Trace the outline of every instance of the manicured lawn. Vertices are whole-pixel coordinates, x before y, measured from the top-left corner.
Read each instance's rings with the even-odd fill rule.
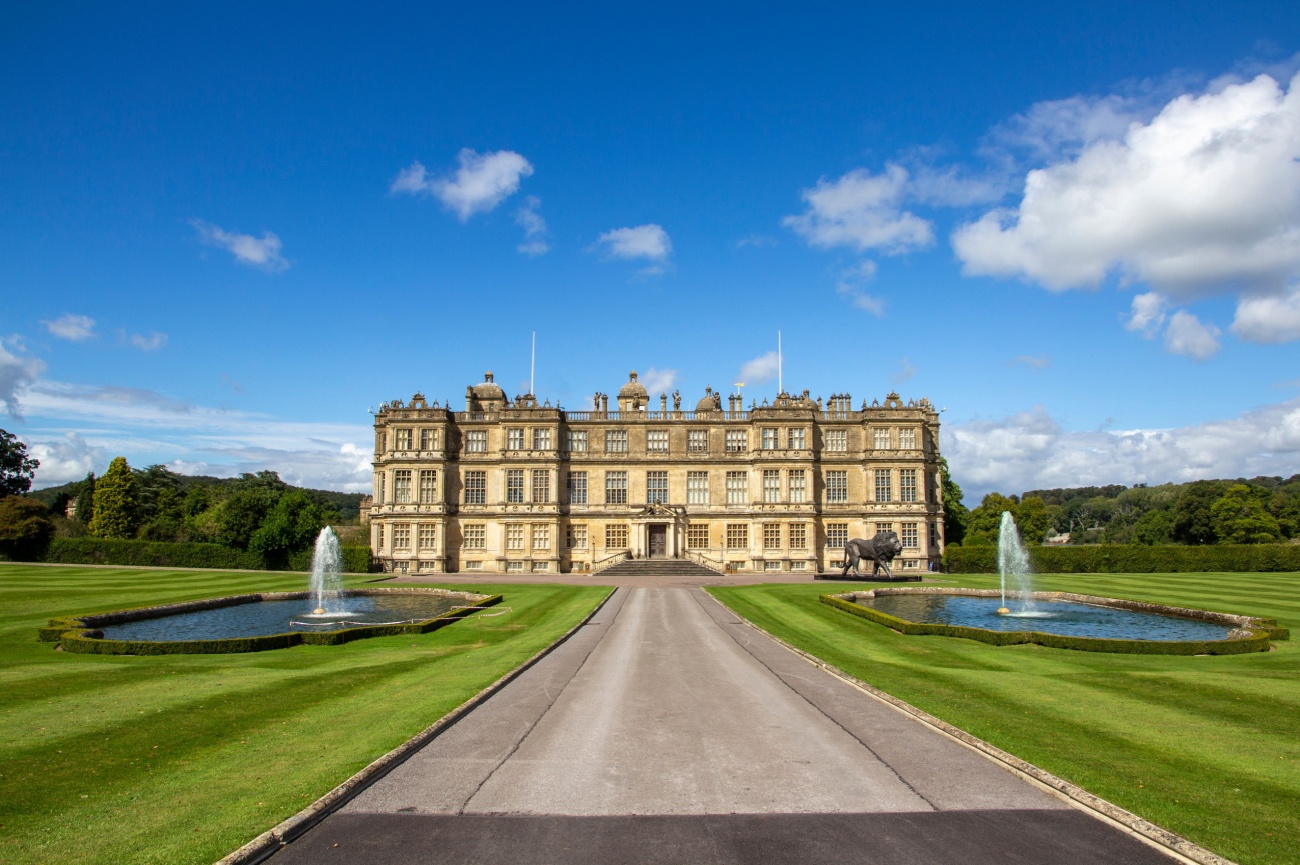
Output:
[[[66,654],[36,640],[36,628],[52,617],[251,591],[300,588],[305,577],[295,574],[46,567],[3,564],[0,575],[0,863],[210,863],[297,811],[376,758],[404,741],[562,635],[607,595],[609,588],[503,584],[475,589],[504,595],[510,616],[460,622],[427,635],[369,639],[341,646],[305,647],[239,655],[135,657]]]
[[[1296,635],[1270,652],[1226,657],[1109,655],[1028,645],[997,647],[959,638],[902,635],[817,602],[817,595],[846,590],[847,584],[760,585],[709,589],[718,598],[757,625],[833,665],[971,733],[1243,865],[1300,862],[1300,574],[1246,574],[1042,575],[1036,587],[1153,601],[1275,618]],[[997,587],[997,575],[952,576],[949,584],[979,588]]]

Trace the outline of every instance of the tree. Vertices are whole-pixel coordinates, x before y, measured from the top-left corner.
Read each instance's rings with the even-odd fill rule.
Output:
[[[944,538],[946,544],[962,544],[966,534],[970,511],[962,503],[963,494],[959,485],[952,479],[946,458],[940,457],[939,463],[942,494],[944,529]]]
[[[1023,541],[1030,544],[1041,544],[1052,524],[1052,513],[1042,498],[1034,497],[1029,497],[1022,500],[1012,511]]]
[[[26,445],[15,436],[0,428],[0,498],[20,495],[30,490],[35,470],[40,466],[39,461],[27,455]]]
[[[971,511],[968,523],[967,537],[976,535],[996,544],[1000,534],[1001,516],[1003,512],[1011,512],[1014,518],[1018,503],[1015,499],[1004,496],[996,492],[991,492],[985,496],[978,507]]]
[[[248,545],[250,551],[261,553],[269,564],[277,565],[282,563],[290,553],[303,549],[312,544],[322,528],[327,524],[328,513],[302,490],[293,490],[280,497],[251,538]]]
[[[8,496],[0,500],[0,551],[15,560],[28,560],[38,558],[53,536],[55,529],[44,504],[36,500],[22,496]]]
[[[1286,491],[1279,490],[1272,493],[1268,501],[1268,510],[1277,521],[1284,537],[1295,538],[1300,534],[1300,495],[1296,495]]]
[[[118,539],[134,539],[139,522],[139,501],[135,478],[123,456],[114,457],[105,475],[97,481],[95,492],[95,512],[89,527],[90,534],[98,537]]]
[[[1267,543],[1280,539],[1281,531],[1277,521],[1265,508],[1263,503],[1247,484],[1237,484],[1230,487],[1211,507],[1211,518],[1215,534],[1221,542],[1242,544]]]
[[[247,549],[253,536],[280,497],[280,492],[267,485],[253,483],[242,486],[222,504],[217,524],[217,538],[218,542],[237,549]],[[254,476],[244,475],[248,479]]]
[[[179,540],[183,530],[182,498],[178,489],[174,487],[164,487],[157,491],[152,518],[145,522],[138,533],[140,537],[147,540],[170,542]]]
[[[1175,541],[1186,544],[1201,544],[1214,543],[1216,538],[1211,511],[1212,505],[1225,493],[1225,483],[1218,481],[1197,481],[1185,485],[1175,505],[1173,516]]]
[[[94,513],[94,502],[96,479],[93,472],[89,472],[79,487],[77,494],[74,516],[76,520],[86,525],[92,521]]]
[[[1135,543],[1148,545],[1165,544],[1172,542],[1173,532],[1173,519],[1169,511],[1161,510],[1150,510],[1137,519],[1132,528],[1131,540]]]

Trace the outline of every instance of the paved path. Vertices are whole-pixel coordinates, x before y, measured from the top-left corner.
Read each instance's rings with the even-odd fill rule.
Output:
[[[1135,863],[1169,865],[1165,855],[1064,804],[982,757],[821,671],[745,625],[698,588],[623,589],[568,642],[274,858],[274,863],[658,863]]]

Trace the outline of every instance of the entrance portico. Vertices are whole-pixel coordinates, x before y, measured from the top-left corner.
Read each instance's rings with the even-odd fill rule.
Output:
[[[658,504],[648,504],[641,512],[631,518],[632,528],[632,554],[637,557],[662,558],[678,558],[684,549],[685,508]]]

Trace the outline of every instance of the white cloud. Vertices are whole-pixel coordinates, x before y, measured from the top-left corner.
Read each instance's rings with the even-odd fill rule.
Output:
[[[672,247],[670,238],[665,230],[657,224],[646,224],[642,226],[618,228],[602,233],[598,239],[598,244],[603,244],[607,254],[612,258],[625,259],[643,258],[654,261],[664,260],[670,255]]]
[[[110,458],[102,448],[91,447],[77,432],[67,431],[62,439],[34,442],[29,442],[29,453],[40,462],[34,484],[38,488],[53,486],[83,479],[88,473],[97,469],[101,471],[106,467]]]
[[[977,503],[985,493],[995,490],[1008,494],[1033,489],[1090,485],[1181,482],[1207,478],[1230,478],[1293,473],[1300,460],[1300,398],[1245,413],[1234,419],[1213,421],[1177,429],[1138,429],[1122,431],[1066,431],[1040,407],[1002,420],[980,420],[944,426],[942,447],[968,504]]]
[[[863,290],[860,286],[873,280],[877,272],[877,266],[874,261],[865,260],[842,273],[836,289],[839,294],[847,298],[853,306],[878,317],[883,316],[885,308],[884,300]]]
[[[534,173],[534,168],[528,160],[516,152],[504,150],[480,154],[469,148],[464,148],[457,155],[458,167],[452,176],[443,178],[430,178],[424,166],[417,160],[401,171],[390,185],[390,193],[427,194],[436,197],[463,222],[476,213],[491,211],[504,200],[518,191],[521,179]]]
[[[661,394],[671,394],[673,386],[676,381],[679,371],[675,369],[659,369],[652,367],[638,377],[640,382],[644,386],[651,397]]]
[[[810,244],[823,248],[846,246],[861,251],[878,249],[888,254],[895,254],[932,244],[934,237],[932,227],[928,221],[899,208],[908,185],[908,171],[900,165],[890,163],[883,174],[873,175],[866,169],[853,169],[834,181],[822,177],[814,188],[803,190],[802,197],[808,206],[804,213],[785,217],[782,223],[806,238]]]
[[[1111,94],[1104,96],[1079,95],[1064,99],[1039,102],[994,129],[989,136],[989,141],[995,146],[1027,151],[1031,157],[1040,160],[1058,159],[1063,153],[1077,150],[1086,145],[1101,141],[1122,139],[1133,125],[1147,122],[1156,113],[1146,99]]]
[[[518,251],[530,256],[542,255],[549,251],[549,245],[544,238],[547,233],[547,227],[545,221],[538,212],[540,205],[540,199],[535,196],[528,196],[525,200],[524,205],[516,211],[515,220],[525,230],[525,240],[516,247]]]
[[[1166,312],[1167,302],[1163,296],[1155,292],[1147,292],[1133,297],[1129,319],[1125,326],[1130,331],[1139,332],[1147,338],[1152,338],[1163,325],[1166,319]]]
[[[1006,177],[996,175],[971,176],[957,166],[937,167],[923,164],[916,167],[907,188],[907,195],[909,199],[933,205],[951,207],[964,207],[995,202],[1002,198],[1008,190]]]
[[[1011,360],[1009,365],[1016,366],[1022,366],[1034,370],[1040,370],[1048,368],[1051,364],[1051,359],[1049,356],[1019,355]]]
[[[1239,301],[1231,328],[1238,337],[1253,342],[1270,344],[1300,340],[1300,288],[1294,288],[1284,297],[1246,297]]]
[[[1300,167],[1294,158],[1300,150],[1300,88],[1282,89],[1272,77],[1264,76],[1199,96],[1183,95],[1169,102],[1149,123],[1131,121],[1121,105],[1100,114],[1094,103],[1078,124],[1078,137],[1093,137],[1076,155],[1028,173],[1019,207],[996,210],[956,230],[951,241],[967,275],[1022,276],[1055,291],[1096,286],[1111,273],[1150,285],[1165,296],[1180,301],[1222,292],[1280,293],[1288,279],[1300,273]],[[1109,137],[1124,122],[1129,124],[1121,140]]]
[[[917,370],[907,357],[903,357],[899,362],[895,370],[891,375],[891,382],[895,385],[901,385],[913,379],[917,375]]]
[[[198,233],[200,240],[205,244],[226,250],[233,255],[238,263],[253,266],[268,272],[282,271],[290,267],[289,263],[281,254],[282,242],[274,232],[265,231],[261,238],[235,232],[228,232],[221,228],[196,218],[190,220],[190,224]]]
[[[22,406],[21,401],[28,389],[45,369],[45,364],[38,359],[12,353],[6,349],[6,343],[13,344],[13,340],[0,340],[0,403],[11,418],[22,419]]]
[[[58,338],[73,341],[81,341],[94,336],[95,320],[87,316],[67,313],[52,321],[41,320],[51,334]]]
[[[1171,317],[1165,332],[1165,345],[1168,351],[1200,360],[1205,360],[1215,355],[1221,346],[1218,339],[1220,332],[1216,326],[1202,323],[1194,314],[1179,310]]]
[[[154,332],[147,337],[141,334],[131,334],[129,337],[130,344],[144,351],[154,351],[162,348],[167,344],[168,338],[166,334]]]
[[[738,380],[749,386],[765,383],[777,377],[779,364],[779,359],[776,351],[769,351],[742,364]]]

